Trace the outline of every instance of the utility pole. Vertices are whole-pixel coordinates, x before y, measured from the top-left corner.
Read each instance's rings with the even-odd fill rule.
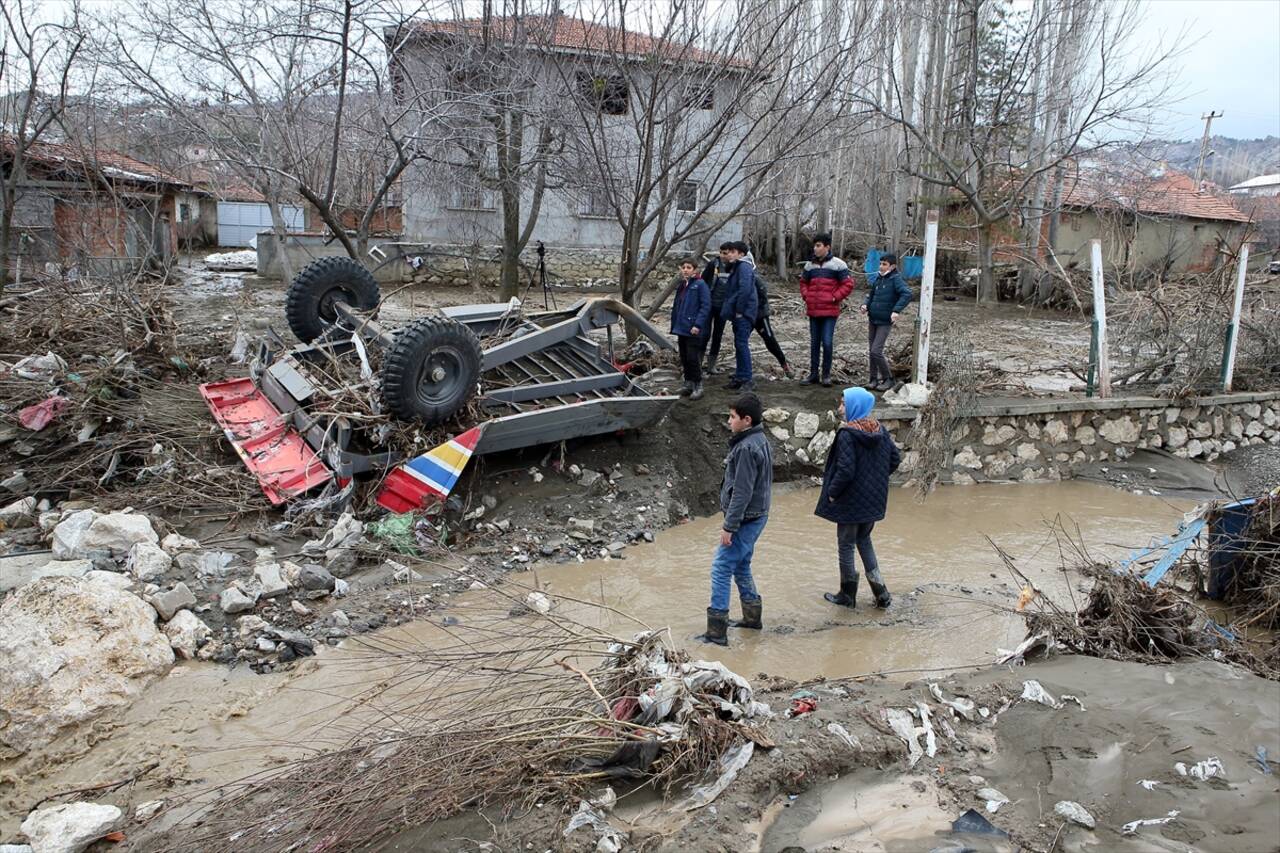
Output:
[[[1210,137],[1210,128],[1213,120],[1223,116],[1222,111],[1212,111],[1201,116],[1205,124],[1205,129],[1203,134],[1198,163],[1195,188],[1199,191],[1203,177],[1204,163],[1207,156]]]

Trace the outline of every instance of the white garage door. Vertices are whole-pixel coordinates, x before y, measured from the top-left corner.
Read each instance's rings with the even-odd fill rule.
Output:
[[[272,221],[268,205],[264,203],[232,202],[219,201],[218,206],[218,245],[224,247],[247,247],[259,232],[272,227]],[[287,206],[282,208],[283,217],[290,230],[301,230],[304,226],[304,216],[301,208]]]

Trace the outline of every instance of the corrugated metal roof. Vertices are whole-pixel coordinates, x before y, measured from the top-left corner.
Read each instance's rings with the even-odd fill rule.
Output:
[[[1232,191],[1262,187],[1280,185],[1280,173],[1275,174],[1261,175],[1234,185],[1229,188]]]

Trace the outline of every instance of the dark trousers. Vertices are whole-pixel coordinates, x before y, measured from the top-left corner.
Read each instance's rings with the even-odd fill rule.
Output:
[[[830,377],[832,365],[834,334],[837,319],[836,315],[828,317],[809,317],[810,349],[810,375],[819,377],[819,361],[821,357],[821,377]]]
[[[868,321],[870,374],[872,380],[882,379],[891,381],[892,377],[888,362],[884,355],[884,347],[892,328],[892,324],[881,325]]]
[[[703,336],[677,336],[678,348],[684,379],[697,385],[702,382],[702,358],[706,340]]]
[[[857,583],[858,575],[855,559],[855,550],[862,560],[863,568],[869,582],[877,587],[883,584],[871,539],[871,535],[875,522],[856,524],[837,524],[837,550],[841,583]]]
[[[707,355],[707,365],[714,365],[719,356],[723,335],[727,321],[719,315],[719,307],[713,305],[710,323],[709,347]]]
[[[749,339],[754,326],[753,321],[745,317],[735,317],[732,321],[732,327],[735,352],[735,379],[744,383],[752,381],[753,377]]]
[[[754,329],[764,342],[768,351],[773,355],[780,365],[785,368],[787,364],[787,359],[774,333],[768,317],[761,317],[756,321]]]

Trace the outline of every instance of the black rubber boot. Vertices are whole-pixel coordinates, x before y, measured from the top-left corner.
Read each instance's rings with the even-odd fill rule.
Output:
[[[685,381],[679,393],[679,396],[684,397],[690,396],[694,389],[694,383],[690,381]]]
[[[824,599],[831,603],[850,608],[856,607],[856,600],[858,585],[858,581],[856,578],[852,581],[841,581],[839,593],[824,593]]]
[[[728,611],[716,610],[708,607],[707,612],[707,629],[706,633],[695,638],[705,643],[711,643],[723,646],[727,646]]]
[[[830,387],[834,384],[831,377],[830,374],[822,376],[820,384],[824,387]]]
[[[807,386],[817,384],[819,380],[818,374],[814,372],[810,372],[805,378],[801,380],[799,384]]]
[[[762,598],[752,602],[742,602],[743,619],[737,620],[731,620],[728,627],[753,629],[758,630],[762,629]]]
[[[884,609],[888,608],[892,602],[892,597],[886,586],[882,583],[869,582],[875,597],[875,605],[877,608]]]
[[[694,384],[692,391],[690,395],[690,400],[695,401],[700,400],[704,394],[703,384],[700,382]]]

